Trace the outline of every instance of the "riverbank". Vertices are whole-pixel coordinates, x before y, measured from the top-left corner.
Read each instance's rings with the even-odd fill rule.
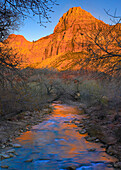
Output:
[[[103,108],[100,106],[87,107],[85,104],[82,104],[78,102],[73,102],[68,100],[66,103],[69,105],[74,105],[81,109],[83,109],[83,112],[80,112],[87,115],[86,118],[82,119],[80,124],[78,124],[79,127],[83,125],[83,130],[79,133],[84,133],[88,132],[89,137],[88,135],[85,139],[90,142],[97,142],[102,143],[102,147],[105,148],[106,151],[109,155],[114,156],[119,160],[113,164],[114,167],[120,169],[121,167],[121,151],[120,130],[120,124],[121,120],[120,113],[118,117],[114,110],[112,110],[108,108]],[[5,148],[9,148],[11,145],[13,140],[24,132],[29,131],[33,125],[38,124],[48,118],[48,114],[52,114],[51,113],[53,109],[51,105],[45,105],[40,111],[28,112],[30,111],[20,113],[20,114],[2,121],[0,123],[0,143],[1,151]],[[61,103],[65,103],[65,101],[64,101]]]
[[[69,105],[75,105],[79,108],[83,109],[83,113],[87,115],[86,118],[83,119],[83,123],[82,121],[79,126],[83,124],[84,128],[84,131],[88,133],[89,136],[85,139],[88,141],[93,142],[97,142],[102,143],[102,147],[105,148],[106,153],[110,155],[111,156],[116,157],[118,161],[113,164],[112,166],[117,169],[121,169],[121,112],[119,109],[118,114],[114,108],[110,108],[106,106],[101,106],[101,105],[86,107],[88,106],[83,103],[77,102],[73,102],[70,100],[65,101],[65,99],[62,99],[62,103],[65,103]]]
[[[116,158],[112,157],[105,153],[105,148],[101,148],[102,144],[100,143],[93,143],[85,140],[88,136],[87,132],[84,127],[83,120],[86,120],[86,114],[84,114],[83,109],[77,107],[78,103],[73,103],[69,105],[63,104],[60,102],[52,103],[53,109],[52,113],[48,116],[46,120],[37,124],[39,125],[32,126],[31,130],[24,133],[13,141],[13,145],[12,148],[5,148],[1,155],[1,160],[0,164],[1,168],[16,169],[57,169],[72,169],[74,170],[82,168],[85,169],[104,169],[109,170],[107,169],[113,170],[112,163],[118,160]]]
[[[8,118],[1,120],[0,121],[0,150],[1,150],[10,146],[11,146],[12,141],[17,137],[21,135],[22,133],[30,130],[32,126],[38,124],[46,119],[47,119],[48,114],[51,114],[52,110],[53,110],[51,106],[52,105],[45,105],[44,107],[43,105],[40,111],[31,111],[33,112],[28,111],[22,112],[17,115],[13,116],[15,117]]]
[[[109,155],[116,157],[119,160],[113,166],[116,168],[120,169],[121,167],[121,112],[118,112],[118,115],[117,112],[113,109],[105,108],[101,106],[95,106],[87,108],[85,107],[84,106],[84,110],[87,116],[87,119],[84,119],[83,121],[86,131],[88,132],[89,138],[86,139],[93,142],[99,142],[103,143],[102,147],[104,147]]]

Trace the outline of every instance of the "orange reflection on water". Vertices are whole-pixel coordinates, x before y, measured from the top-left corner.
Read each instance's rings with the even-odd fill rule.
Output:
[[[57,105],[53,104],[54,108],[55,108],[54,112],[53,117],[59,116],[64,117],[71,116],[71,117],[80,113],[80,111],[76,108],[78,107],[74,107],[63,105],[65,106],[61,105]]]
[[[32,131],[28,131],[24,133],[19,137],[17,138],[16,139],[23,143],[28,143],[28,142],[32,144],[35,139],[34,136],[35,136],[33,132]]]
[[[57,105],[53,104],[54,108],[53,114],[49,115],[48,120],[45,121],[33,127],[32,131],[29,131],[24,133],[19,137],[17,139],[20,143],[25,144],[39,146],[45,149],[46,154],[56,154],[60,156],[60,158],[73,158],[79,155],[79,156],[82,155],[80,160],[81,162],[96,161],[105,161],[110,162],[115,160],[115,159],[109,156],[104,152],[104,148],[100,148],[100,144],[88,142],[84,137],[88,134],[81,134],[79,133],[77,125],[73,122],[74,118],[77,122],[81,121],[81,118],[84,118],[84,115],[79,115],[80,111],[75,107],[63,105]],[[95,148],[97,150],[94,152],[89,152],[90,147],[91,148]]]

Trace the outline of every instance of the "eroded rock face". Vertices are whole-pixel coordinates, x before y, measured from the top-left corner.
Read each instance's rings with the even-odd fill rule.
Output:
[[[97,19],[91,15],[91,14],[84,10],[80,7],[73,7],[60,18],[59,22],[55,28],[53,34],[50,35],[39,39],[39,40],[31,42],[27,41],[23,36],[17,35],[13,35],[15,34],[10,35],[6,41],[8,43],[9,47],[12,47],[14,51],[18,53],[18,56],[22,56],[23,63],[22,64],[23,67],[29,66],[34,68],[51,67],[57,68],[59,70],[72,69],[77,70],[81,68],[82,67],[78,64],[81,60],[81,62],[85,62],[85,59],[87,48],[90,43],[92,44],[93,43],[89,41],[89,36],[95,35],[97,31],[97,30],[102,29],[104,30],[109,28],[110,26],[102,21]],[[103,68],[98,68],[101,69]]]
[[[73,32],[75,32],[80,29],[82,30],[84,29],[88,29],[88,31],[94,29],[98,29],[98,28],[100,24],[104,24],[104,25],[106,24],[101,21],[100,21],[92,16],[91,13],[88,12],[84,10],[80,7],[72,7],[74,8],[70,8],[68,12],[67,12],[60,18],[59,22],[55,28],[54,31],[54,33],[65,31],[70,28],[73,28]]]

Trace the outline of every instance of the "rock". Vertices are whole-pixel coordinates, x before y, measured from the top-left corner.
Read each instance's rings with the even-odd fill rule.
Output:
[[[102,142],[108,144],[108,145],[112,145],[116,144],[117,140],[117,139],[112,136],[109,136],[105,134],[107,133],[103,131],[103,135],[101,139]]]
[[[93,152],[96,151],[96,148],[92,148],[88,149],[89,152]]]
[[[74,97],[75,97],[75,99],[81,98],[80,97],[80,93],[76,93]]]
[[[87,136],[84,138],[88,141],[94,141],[98,138],[95,137],[91,137]]]
[[[12,142],[12,139],[11,138],[7,141]]]
[[[106,106],[108,105],[108,102],[109,100],[107,96],[103,96],[101,99],[101,103]]]
[[[84,129],[80,130],[79,131],[80,134],[85,134],[86,132],[86,130]]]
[[[23,129],[21,129],[20,132],[23,132]]]
[[[78,126],[79,124],[79,122],[74,122],[74,124]]]
[[[4,153],[0,155],[1,159],[1,160],[10,158],[10,155]]]
[[[114,165],[115,168],[120,168],[121,170],[121,162],[116,162]]]
[[[87,120],[87,118],[82,118],[83,121]]]
[[[109,168],[114,166],[112,164],[108,164],[107,167],[109,167]]]
[[[15,153],[15,149],[11,149],[6,152],[7,153]]]
[[[76,125],[79,127],[83,127],[84,125],[80,123],[81,124]]]
[[[17,148],[21,148],[21,145],[19,144],[12,144],[12,147]]]
[[[101,148],[106,148],[108,146],[106,145],[102,145]]]
[[[12,143],[8,143],[8,145],[6,146],[12,147],[14,145]]]
[[[100,142],[100,140],[98,139],[96,139],[95,142]]]
[[[11,152],[9,155],[10,157],[14,157],[14,156]]]
[[[27,129],[26,127],[27,131],[30,131],[31,127],[27,127]]]
[[[65,169],[70,170],[76,170],[76,167],[74,166],[70,166],[72,167],[68,167]]]
[[[48,112],[49,110],[49,108],[47,108],[42,110],[45,112]]]
[[[70,123],[70,121],[64,121],[64,123]]]
[[[32,162],[34,160],[32,159],[27,159],[29,160],[25,160],[25,162]]]
[[[39,63],[41,64],[37,65],[37,68],[55,67],[59,70],[73,69],[80,70],[81,66],[83,63],[85,64],[86,59],[85,59],[87,55],[82,54],[85,60],[80,61],[80,65],[76,60],[73,60],[73,56],[77,58],[78,59],[79,58],[78,53],[87,50],[88,44],[89,46],[90,38],[86,35],[92,35],[93,38],[96,35],[94,34],[99,28],[103,28],[103,30],[107,31],[110,27],[110,26],[92,16],[91,14],[84,10],[79,7],[73,7],[61,17],[59,21],[54,30],[54,33],[45,37],[42,38],[35,42],[30,43],[30,42],[26,40],[23,36],[14,34],[10,35],[9,36],[7,40],[8,45],[14,50],[16,49],[17,54],[21,55],[25,55],[22,60],[23,66],[26,62],[26,64],[30,64],[30,63],[34,66],[36,65],[36,61],[34,60],[34,56],[36,56],[38,64]],[[97,67],[98,71],[102,71],[102,67]],[[91,44],[95,47],[93,43],[93,40]],[[26,57],[27,57],[29,62],[27,62]],[[73,39],[77,39],[74,42]],[[24,54],[24,51],[26,51],[26,54]],[[57,56],[55,57],[53,59],[53,56]],[[31,48],[31,52],[30,54],[30,50]],[[43,66],[43,62],[44,60],[44,64]],[[79,95],[77,92],[77,96]],[[89,68],[91,68],[90,65]],[[114,45],[113,48],[115,47]]]
[[[81,121],[77,118],[74,118],[71,122],[71,123],[75,123],[77,121]]]
[[[2,165],[1,168],[8,169],[9,167],[10,166],[4,165]]]
[[[107,153],[111,155],[115,155],[116,154],[117,156],[117,151],[115,150],[116,149],[111,146],[109,146],[107,150]]]
[[[3,149],[7,146],[4,145],[2,145],[2,149]]]
[[[80,108],[84,109],[88,107],[85,105],[85,104],[81,103],[80,105],[79,103],[79,108]]]
[[[28,129],[24,129],[23,132],[26,132],[27,130]]]

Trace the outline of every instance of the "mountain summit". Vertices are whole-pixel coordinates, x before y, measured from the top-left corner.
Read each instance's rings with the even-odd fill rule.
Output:
[[[60,19],[54,30],[53,34],[50,35],[39,39],[39,40],[31,42],[27,41],[23,36],[17,35],[13,35],[15,34],[10,35],[6,41],[7,42],[9,47],[12,47],[14,51],[18,52],[18,56],[22,56],[23,62],[23,67],[28,67],[26,66],[37,68],[53,67],[59,70],[64,70],[68,69],[77,70],[81,68],[82,63],[84,63],[87,59],[86,60],[87,52],[87,48],[89,45],[89,43],[94,43],[89,41],[89,36],[90,36],[94,37],[96,33],[100,28],[106,31],[108,29],[112,27],[107,24],[106,24],[102,21],[97,19],[94,17],[88,12],[84,10],[80,7],[75,7],[71,8],[65,13],[63,15]],[[100,71],[104,71],[107,69],[102,69],[102,67],[98,67],[99,72]],[[89,67],[87,68],[92,69],[90,65]]]
[[[100,21],[91,15],[92,14],[84,10],[80,7],[72,7],[74,8],[70,8],[60,19],[59,22],[55,28],[54,31],[54,33],[59,32],[66,30],[71,27],[76,26],[74,25],[79,25],[82,29],[88,26],[90,27],[88,28],[93,28],[90,26],[93,26],[95,22],[100,23]]]

